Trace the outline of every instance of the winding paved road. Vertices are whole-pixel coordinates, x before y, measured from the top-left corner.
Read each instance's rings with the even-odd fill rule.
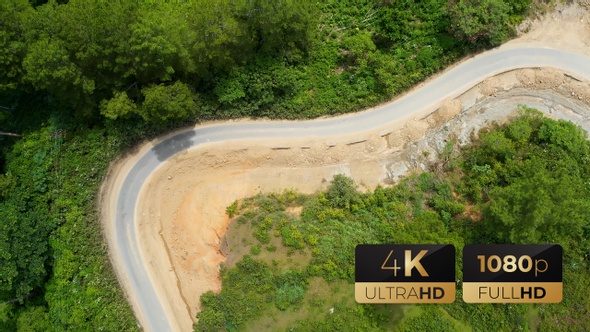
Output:
[[[122,262],[123,267],[118,273],[130,287],[126,292],[137,299],[141,312],[135,315],[141,318],[142,327],[147,331],[161,332],[172,331],[175,324],[171,323],[158,296],[152,282],[159,282],[150,278],[138,247],[137,228],[134,215],[138,198],[145,181],[159,166],[176,153],[195,147],[202,143],[255,138],[265,139],[314,136],[334,136],[342,134],[358,133],[381,128],[386,124],[425,109],[432,108],[445,99],[454,98],[488,77],[517,68],[534,67],[553,67],[564,71],[580,79],[590,80],[590,59],[579,55],[548,48],[519,46],[488,51],[463,62],[413,92],[386,105],[369,111],[333,118],[307,121],[266,123],[249,122],[213,125],[183,132],[161,142],[142,155],[125,176],[124,182],[117,193],[109,193],[116,196],[116,210],[114,218],[108,217],[102,222],[113,223],[114,234],[108,234],[110,251],[117,261]]]

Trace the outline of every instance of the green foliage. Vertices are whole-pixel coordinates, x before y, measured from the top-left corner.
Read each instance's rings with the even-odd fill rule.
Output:
[[[463,322],[469,323],[473,331],[491,330],[496,331],[529,331],[533,329],[525,318],[528,311],[532,309],[531,305],[515,304],[479,304],[477,305],[450,305],[445,308],[452,317]]]
[[[232,218],[233,218],[238,210],[238,201],[236,200],[230,205],[226,208],[226,212],[229,217]]]
[[[222,269],[221,274],[222,282],[226,285],[230,284],[236,287],[224,287],[220,294],[207,293],[202,296],[201,303],[203,310],[197,314],[198,321],[195,325],[195,331],[208,331],[222,329],[233,331],[242,329],[247,321],[261,316],[264,308],[274,304],[279,310],[284,310],[301,302],[307,286],[307,281],[304,273],[293,271],[281,272],[260,261],[254,259],[247,255],[231,270]]]
[[[378,31],[381,38],[377,45],[381,46],[381,52],[374,55],[371,62],[374,67],[383,92],[390,95],[397,93],[440,69],[450,60],[464,53],[469,46],[449,33],[451,22],[446,11],[446,1],[436,0],[430,0],[417,3],[413,1],[403,0],[390,3],[379,11]]]
[[[392,42],[396,43],[417,42],[417,45],[423,45],[425,41],[436,49],[445,48],[449,46],[444,44],[447,39],[443,35],[449,24],[449,21],[445,14],[445,1],[435,0],[430,0],[419,3],[415,3],[407,0],[393,2],[383,8],[382,7],[379,24],[380,32],[389,38]]]
[[[253,116],[280,118],[305,118],[356,110],[385,100],[424,79],[474,48],[471,41],[490,40],[492,45],[508,35],[512,25],[518,23],[528,5],[527,0],[515,1],[490,0],[484,3],[461,3],[449,7],[444,0],[380,2],[368,1],[238,1],[204,0],[177,2],[119,2],[84,0],[73,0],[66,3],[36,1],[34,9],[24,0],[8,0],[1,9],[6,28],[1,32],[0,62],[5,70],[0,76],[0,89],[13,89],[20,86],[26,94],[47,93],[60,104],[60,112],[100,120],[99,114],[110,119],[140,118],[150,123],[172,120]],[[170,100],[163,97],[170,93]]]
[[[523,174],[521,179],[512,179],[510,184],[492,189],[489,194],[491,203],[484,212],[488,225],[490,233],[495,233],[498,240],[514,243],[538,243],[549,242],[554,243],[564,242],[564,237],[575,239],[583,234],[583,227],[590,221],[585,216],[587,210],[590,206],[587,200],[581,197],[588,195],[588,191],[585,187],[584,180],[567,175],[559,175],[547,170],[548,165],[537,159],[530,158],[518,170]]]
[[[25,21],[34,12],[26,0],[8,0],[0,2],[0,20],[2,23],[2,28],[0,31],[0,67],[3,69],[0,72],[0,90],[17,88],[21,76],[23,71],[21,63],[26,53],[26,41],[24,37],[26,28],[21,22]]]
[[[515,152],[515,148],[512,140],[508,139],[503,131],[494,131],[486,135],[482,135],[483,144],[486,148],[487,152],[489,152],[491,157],[502,162],[512,158]]]
[[[71,98],[70,103],[77,106],[83,106],[86,97],[83,94],[91,94],[94,89],[94,82],[88,80],[83,77],[80,68],[74,63],[70,61],[68,52],[62,41],[51,39],[42,39],[33,43],[28,48],[27,56],[23,60],[23,68],[26,73],[23,78],[24,81],[33,85],[36,89],[43,90],[47,90],[51,93],[62,99]]]
[[[102,175],[108,165],[108,161],[119,151],[108,144],[108,139],[102,130],[64,130],[58,130],[57,123],[27,134],[12,146],[11,153],[7,155],[5,176],[12,178],[11,190],[5,194],[0,204],[2,219],[0,231],[1,288],[0,301],[11,300],[31,293],[32,297],[19,301],[14,312],[18,328],[43,331],[69,329],[79,331],[112,330],[136,330],[135,321],[122,295],[115,277],[106,259],[106,247],[96,244],[102,242],[101,231],[95,209],[96,198]]]
[[[53,204],[59,226],[50,236],[49,241],[52,251],[52,273],[45,287],[44,297],[49,307],[48,313],[51,326],[59,330],[93,331],[100,330],[110,330],[133,331],[137,329],[135,320],[128,305],[122,296],[116,279],[107,260],[103,258],[107,256],[105,245],[96,245],[102,241],[101,228],[95,208],[96,198],[103,174],[108,166],[108,160],[118,153],[117,149],[109,148],[109,139],[103,130],[98,129],[86,130],[81,129],[69,133],[61,148],[59,162],[55,167],[58,197]]]
[[[188,4],[174,4],[162,2],[155,2],[139,6],[134,13],[137,19],[129,24],[129,37],[126,57],[118,59],[120,63],[128,65],[128,69],[123,76],[133,77],[140,82],[170,82],[177,70],[183,73],[193,73],[196,69],[188,49],[192,40],[187,38],[194,37],[189,31],[188,19],[181,19],[183,12]]]
[[[52,178],[52,169],[58,151],[52,148],[49,138],[49,130],[29,135],[16,143],[10,156],[6,171],[16,184],[0,203],[0,211],[2,215],[2,226],[0,230],[0,277],[0,291],[9,292],[15,297],[20,297],[43,285],[47,274],[46,267],[48,263],[49,253],[48,238],[55,226],[55,222],[49,209],[51,201],[56,197],[52,191],[54,184]]]
[[[254,256],[259,255],[261,251],[261,247],[260,244],[256,244],[256,245],[251,246],[250,250],[250,254],[252,254]]]
[[[14,306],[6,304],[0,304],[0,332],[11,332],[16,331],[16,324],[17,324],[14,313]]]
[[[76,110],[77,115],[95,116],[98,109],[106,116],[113,119],[132,113],[139,113],[147,122],[157,122],[162,120],[196,118],[194,94],[204,94],[211,98],[218,77],[256,62],[265,57],[281,59],[274,76],[278,86],[288,87],[289,68],[284,68],[292,63],[299,63],[306,58],[315,39],[318,13],[316,3],[309,1],[236,1],[203,0],[177,3],[159,2],[144,3],[73,0],[62,6],[52,1],[34,9],[25,1],[11,0],[2,7],[2,15],[6,14],[7,30],[3,32],[0,64],[6,65],[6,71],[1,74],[0,87],[13,88],[22,83],[39,90],[48,92],[67,108]],[[260,95],[253,94],[247,98],[258,104],[265,104]],[[161,93],[169,93],[173,96],[168,107]]]
[[[285,310],[291,306],[300,303],[302,300],[306,291],[307,285],[307,281],[304,274],[290,271],[275,277],[275,283],[277,287],[275,301],[275,306],[280,310]]]
[[[487,134],[482,134],[480,145],[476,148],[468,150],[464,169],[466,180],[465,190],[477,201],[484,200],[488,201],[483,210],[486,222],[481,228],[481,236],[497,242],[518,243],[560,243],[569,250],[578,251],[580,247],[585,248],[588,244],[584,231],[589,222],[585,212],[589,207],[587,197],[590,193],[587,181],[590,171],[587,162],[590,158],[589,145],[584,131],[571,123],[543,118],[530,110],[523,110],[524,115],[506,127]],[[484,191],[483,195],[476,190]]]
[[[305,245],[304,237],[299,229],[296,225],[290,224],[292,225],[285,226],[281,228],[280,233],[282,237],[283,245],[297,249],[304,249]]]
[[[51,329],[51,325],[49,324],[48,315],[44,307],[40,306],[32,306],[24,310],[19,316],[17,322],[17,331],[28,332],[43,332],[47,331]]]
[[[375,306],[363,305],[358,305],[354,309],[339,303],[333,307],[333,313],[323,313],[315,317],[309,317],[303,320],[297,321],[295,325],[289,328],[288,331],[295,331],[300,332],[307,331],[311,332],[316,331],[381,331],[379,327],[388,321],[388,317],[376,314],[376,310]]]
[[[453,322],[452,318],[444,314],[447,313],[434,306],[429,306],[422,309],[418,315],[409,315],[403,318],[399,325],[396,327],[395,331],[403,332],[422,331],[461,331],[462,329]]]
[[[254,197],[253,202],[255,204],[259,207],[261,211],[268,213],[276,212],[280,211],[284,211],[285,207],[283,203],[273,198],[262,194],[258,194],[258,195]],[[246,202],[245,205],[249,205]]]
[[[106,117],[110,119],[116,119],[120,117],[127,117],[133,114],[138,112],[137,106],[128,96],[126,92],[118,92],[109,101],[103,100],[101,103],[101,113]]]
[[[587,133],[582,129],[569,121],[561,120],[556,121],[544,121],[539,129],[538,136],[538,140],[541,144],[563,150],[569,155],[576,158],[577,160],[586,161],[589,155],[587,140]]]
[[[449,15],[452,22],[451,29],[457,37],[469,43],[495,46],[499,45],[509,37],[514,34],[514,29],[509,21],[509,14],[511,7],[503,0],[450,0],[448,7]]]
[[[376,88],[383,94],[389,97],[394,96],[405,88],[406,80],[402,80],[400,76],[405,76],[406,72],[402,62],[392,58],[388,55],[381,52],[376,52],[370,55],[370,65],[374,68],[374,72],[376,83]]]
[[[247,36],[253,43],[253,47],[259,51],[262,55],[274,57],[284,58],[291,62],[301,60],[313,41],[316,31],[309,28],[316,26],[319,14],[316,2],[308,0],[297,1],[287,0],[268,1],[260,0],[252,0],[247,2],[238,13],[238,19],[243,22],[248,31]]]
[[[367,61],[368,55],[376,51],[377,48],[371,38],[371,32],[362,30],[358,32],[347,35],[342,41],[343,52],[345,57],[345,61],[355,64],[357,66],[367,66]]]
[[[163,122],[172,119],[179,119],[186,118],[190,115],[194,115],[197,111],[196,96],[189,86],[179,81],[171,85],[166,85],[162,84],[148,87],[142,89],[142,93],[145,99],[142,105],[138,110],[139,114],[147,121],[155,122],[159,121]]]
[[[254,62],[242,68],[236,69],[220,77],[213,91],[219,105],[217,112],[222,116],[246,116],[251,115],[277,117],[292,117],[290,110],[281,105],[282,101],[288,100],[294,97],[295,93],[305,78],[305,73],[298,68],[288,65],[284,60],[262,57],[254,60]]]
[[[339,174],[335,175],[326,193],[326,199],[330,202],[329,205],[335,208],[347,209],[351,209],[352,205],[357,201],[360,195],[356,190],[354,182],[351,178]]]

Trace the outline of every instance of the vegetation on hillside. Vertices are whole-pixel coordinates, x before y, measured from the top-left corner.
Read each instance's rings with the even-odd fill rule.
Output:
[[[461,1],[433,0],[417,3],[410,1],[315,1],[303,0],[254,1],[236,0],[230,1],[208,0],[171,2],[157,1],[118,1],[71,0],[64,4],[54,1],[33,6],[26,0],[7,0],[0,5],[0,13],[3,26],[0,48],[0,87],[11,104],[18,106],[28,94],[41,91],[50,95],[66,112],[87,118],[140,118],[149,122],[160,122],[173,119],[250,116],[300,118],[358,109],[389,97],[426,77],[472,49],[498,45],[513,33],[513,23],[520,21],[531,0],[511,0]]]
[[[416,3],[409,1],[375,1],[213,0],[179,1],[0,0],[0,132],[12,132],[23,136],[0,136],[0,331],[29,330],[121,331],[138,329],[109,265],[95,206],[98,187],[111,160],[144,138],[194,121],[244,116],[286,118],[306,118],[354,110],[383,101],[447,65],[468,52],[498,44],[512,33],[511,25],[521,19],[530,0],[510,1],[494,0],[480,11],[479,3],[465,2],[456,10],[453,2],[438,0]],[[459,11],[472,12],[467,23]],[[494,19],[487,22],[485,13],[491,13]]]
[[[477,140],[448,160],[440,170],[411,175],[393,187],[378,187],[372,192],[360,193],[351,179],[340,175],[335,176],[326,192],[308,196],[289,191],[277,194],[259,195],[240,202],[235,219],[228,232],[229,256],[237,264],[222,268],[222,289],[219,294],[207,293],[201,297],[202,310],[198,315],[199,321],[195,326],[196,331],[228,330],[346,331],[466,331],[578,331],[590,326],[590,302],[584,290],[590,286],[590,217],[587,212],[590,207],[590,144],[584,131],[570,122],[551,120],[530,109],[525,109],[524,114],[506,126],[482,132]],[[457,279],[461,280],[462,245],[470,243],[561,244],[564,249],[563,284],[565,289],[561,304],[528,305],[516,304],[464,304],[460,284],[456,303],[445,305],[361,305],[354,302],[354,254],[356,245],[377,243],[424,244],[453,244],[457,250]],[[289,212],[299,206],[304,207],[299,216]]]

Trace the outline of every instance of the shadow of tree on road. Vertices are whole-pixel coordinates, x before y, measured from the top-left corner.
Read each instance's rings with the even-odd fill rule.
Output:
[[[194,130],[188,130],[190,131],[183,132],[161,142],[155,146],[151,149],[156,155],[157,159],[161,162],[166,160],[172,156],[177,154],[188,149],[191,145],[192,138],[195,137],[196,134]]]

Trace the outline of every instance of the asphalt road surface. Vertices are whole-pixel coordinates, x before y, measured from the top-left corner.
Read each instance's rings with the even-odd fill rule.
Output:
[[[553,67],[564,71],[578,78],[590,80],[590,59],[579,55],[553,49],[536,47],[514,47],[491,50],[465,61],[444,73],[415,91],[381,107],[360,113],[332,118],[306,121],[280,122],[253,122],[221,124],[199,128],[182,133],[163,141],[145,153],[129,171],[118,193],[114,193],[117,204],[115,220],[107,220],[114,223],[115,234],[110,235],[115,239],[116,244],[111,246],[110,252],[124,265],[118,268],[120,277],[128,279],[131,288],[126,290],[129,295],[137,297],[142,313],[136,315],[145,319],[141,323],[144,330],[157,332],[172,331],[176,324],[172,324],[164,309],[167,303],[162,303],[156,292],[152,282],[158,282],[149,278],[145,264],[138,247],[137,228],[134,215],[139,194],[145,181],[159,166],[176,153],[193,148],[203,143],[245,139],[266,139],[296,137],[321,136],[326,137],[353,133],[382,128],[385,124],[398,120],[421,110],[429,108],[443,100],[453,98],[489,77],[513,69],[531,67]]]

